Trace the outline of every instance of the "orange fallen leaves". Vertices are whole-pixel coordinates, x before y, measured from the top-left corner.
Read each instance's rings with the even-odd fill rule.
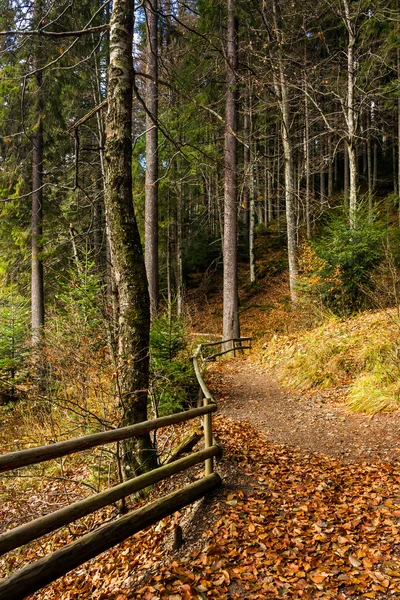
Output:
[[[304,600],[319,598],[337,600],[400,597],[400,476],[396,464],[366,464],[344,465],[338,460],[302,451],[280,444],[272,444],[245,424],[234,423],[220,416],[215,419],[216,433],[226,452],[220,468],[227,474],[227,485],[203,503],[184,533],[197,528],[196,543],[185,546],[177,553],[172,554],[170,543],[166,541],[172,532],[176,518],[166,519],[64,577],[34,596],[41,600],[106,600],[165,600],[215,599],[221,600],[294,598]]]

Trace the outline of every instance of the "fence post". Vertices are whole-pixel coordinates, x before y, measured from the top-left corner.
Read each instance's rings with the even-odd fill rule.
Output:
[[[206,449],[212,446],[213,442],[212,425],[212,420],[211,413],[204,416],[204,444]],[[205,476],[213,474],[213,458],[205,459]],[[205,397],[203,402],[205,406],[209,405],[211,398]]]

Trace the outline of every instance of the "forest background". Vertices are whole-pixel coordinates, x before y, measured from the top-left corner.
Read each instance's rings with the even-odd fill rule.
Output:
[[[131,170],[134,210],[144,250],[152,321],[151,382],[149,387],[152,410],[156,413],[179,409],[194,389],[185,354],[191,315],[190,290],[223,268],[223,328],[224,338],[239,336],[238,261],[248,275],[244,290],[257,293],[271,273],[284,272],[290,286],[283,304],[289,319],[309,315],[303,326],[320,323],[321,315],[348,316],[366,308],[398,307],[399,262],[400,108],[398,81],[400,66],[398,2],[326,1],[308,3],[265,1],[146,1],[135,7],[132,81],[133,103]],[[122,279],[113,257],[111,204],[107,204],[107,135],[110,89],[110,2],[1,2],[1,18],[0,255],[0,386],[3,402],[36,398],[40,411],[70,411],[70,432],[89,427],[105,427],[138,419],[124,407],[121,372],[129,368],[130,354],[121,348]],[[247,331],[264,343],[271,336],[253,323]],[[383,372],[397,399],[396,367]],[[147,303],[142,272],[132,280]],[[380,362],[384,351],[375,349]]]

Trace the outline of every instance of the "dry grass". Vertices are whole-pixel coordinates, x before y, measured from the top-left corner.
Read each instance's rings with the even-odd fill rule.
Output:
[[[397,313],[394,309],[379,312],[369,311],[346,320],[330,318],[326,323],[310,332],[297,334],[273,339],[262,356],[267,365],[277,373],[280,381],[286,386],[298,389],[320,389],[348,385],[347,403],[350,410],[369,413],[399,409],[400,385],[399,345],[400,323],[397,317]]]

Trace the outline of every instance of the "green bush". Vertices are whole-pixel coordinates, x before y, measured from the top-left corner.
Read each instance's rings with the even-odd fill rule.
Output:
[[[22,382],[27,374],[25,360],[28,354],[28,346],[27,342],[29,309],[28,303],[16,292],[14,288],[9,288],[4,290],[0,298],[0,395],[7,399],[14,399],[16,396],[16,385]]]
[[[153,321],[150,338],[151,395],[155,411],[159,415],[164,415],[179,411],[192,404],[197,394],[198,386],[193,367],[188,346],[186,326],[183,319],[170,318],[167,314],[162,314]]]
[[[384,257],[384,242],[386,234],[386,228],[375,214],[371,216],[362,205],[358,210],[355,228],[350,228],[348,215],[346,211],[337,212],[333,215],[319,238],[310,244],[315,260],[310,262],[307,274],[302,278],[301,285],[306,293],[320,299],[323,305],[337,315],[348,315],[368,306],[369,298],[374,286],[373,279],[374,270]]]

